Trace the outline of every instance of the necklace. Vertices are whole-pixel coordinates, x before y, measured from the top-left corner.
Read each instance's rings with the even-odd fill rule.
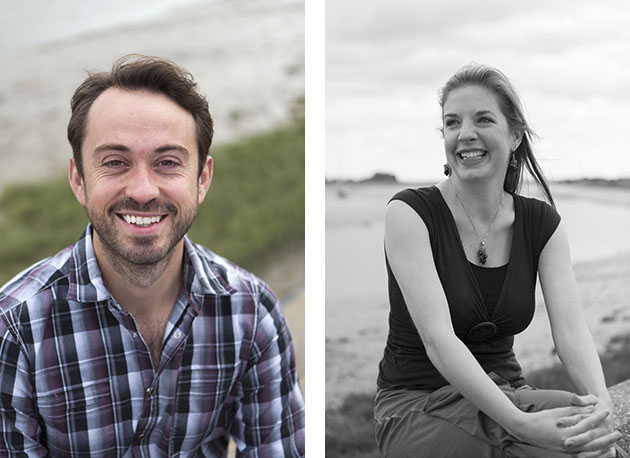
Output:
[[[483,237],[480,237],[479,233],[475,225],[462,200],[458,195],[454,188],[452,181],[451,182],[451,187],[455,196],[459,202],[472,226],[475,233],[480,240],[479,248],[477,252],[478,258],[481,264],[485,264],[488,258],[487,251],[485,245],[487,238],[493,227],[495,223],[497,217],[502,205],[504,195],[503,191],[502,194],[501,199],[490,225]]]

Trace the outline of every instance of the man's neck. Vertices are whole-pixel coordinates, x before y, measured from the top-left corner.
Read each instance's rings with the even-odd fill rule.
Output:
[[[138,317],[142,315],[149,315],[165,308],[171,308],[177,299],[182,285],[182,280],[184,241],[180,241],[166,257],[158,263],[150,265],[137,265],[129,263],[122,259],[113,256],[104,247],[95,233],[94,242],[94,250],[105,284],[112,295],[120,305],[124,309]]]

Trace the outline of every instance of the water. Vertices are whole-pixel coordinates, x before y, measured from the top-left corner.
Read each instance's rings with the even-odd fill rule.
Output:
[[[86,32],[118,26],[136,23],[161,16],[176,8],[202,1],[222,1],[219,0],[63,0],[0,0],[0,53],[6,55],[14,54],[31,47],[74,36]]]

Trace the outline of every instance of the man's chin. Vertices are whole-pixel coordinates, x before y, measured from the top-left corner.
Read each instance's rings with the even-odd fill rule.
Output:
[[[134,250],[118,254],[117,258],[121,258],[129,264],[140,267],[141,266],[146,267],[157,264],[164,260],[168,256],[168,252],[166,253],[162,250]]]

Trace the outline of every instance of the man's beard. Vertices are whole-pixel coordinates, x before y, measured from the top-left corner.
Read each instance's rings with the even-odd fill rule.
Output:
[[[89,205],[85,207],[89,220],[107,252],[107,256],[113,261],[122,261],[129,266],[146,267],[157,264],[170,257],[173,249],[190,229],[196,215],[196,207],[180,213],[176,207],[169,203],[161,203],[154,200],[141,204],[132,199],[125,199],[109,207],[105,214],[90,212]],[[117,227],[115,219],[127,212],[137,212],[169,215],[163,218],[163,223],[169,224],[169,230],[162,245],[158,245],[160,235],[132,236],[126,234],[122,235]]]

